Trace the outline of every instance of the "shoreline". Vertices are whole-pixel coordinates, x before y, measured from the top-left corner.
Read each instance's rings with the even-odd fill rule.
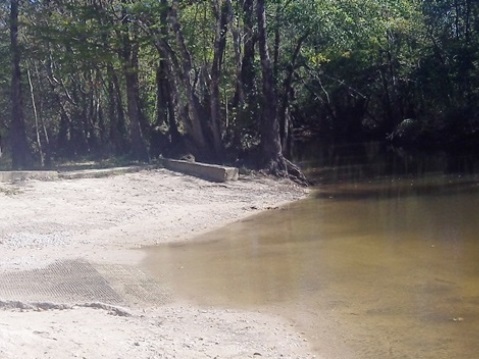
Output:
[[[0,184],[0,247],[1,253],[0,278],[21,278],[28,282],[35,273],[50,278],[53,294],[44,289],[37,293],[15,293],[17,287],[0,282],[0,356],[7,359],[17,357],[21,346],[25,358],[54,358],[69,353],[67,357],[108,358],[126,357],[145,358],[205,358],[209,357],[228,358],[264,357],[313,358],[305,340],[285,319],[262,313],[221,308],[203,308],[179,300],[138,268],[147,251],[138,249],[163,243],[187,242],[208,232],[269,209],[276,208],[306,197],[309,191],[288,181],[265,178],[243,178],[238,181],[218,184],[160,169],[109,177],[68,180],[49,182],[30,181],[14,186]],[[94,286],[76,294],[72,299],[58,289],[76,283],[72,273],[83,270],[83,278]],[[102,294],[112,292],[110,299],[118,295],[119,305],[132,315],[125,316],[117,315],[102,304]],[[45,306],[22,309],[22,303],[45,302],[66,303],[64,308]],[[102,336],[105,330],[109,331],[108,352],[97,353],[97,346],[105,345]],[[2,301],[19,301],[17,306],[1,305]]]
[[[50,263],[55,259],[76,258],[74,251],[82,253],[81,257],[87,260],[121,262],[125,251],[146,246],[188,240],[265,210],[285,205],[308,196],[308,189],[302,188],[286,180],[274,180],[266,177],[248,178],[226,183],[214,183],[162,169],[106,177],[51,181],[47,182],[31,180],[14,185],[0,185],[0,193],[2,204],[0,211],[0,246],[9,260],[0,262],[0,272],[30,269]],[[35,249],[35,256],[29,252]]]

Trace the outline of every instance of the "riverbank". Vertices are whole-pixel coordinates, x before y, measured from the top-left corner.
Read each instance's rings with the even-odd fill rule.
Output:
[[[284,319],[264,314],[217,308],[202,308],[183,302],[166,288],[138,268],[145,252],[138,249],[144,246],[190,240],[198,235],[264,210],[274,210],[283,204],[305,197],[308,191],[287,181],[275,181],[265,178],[246,178],[224,184],[213,183],[161,169],[110,177],[45,182],[29,181],[13,185],[0,184],[0,358],[47,358],[68,357],[103,358],[243,358],[254,357],[273,358],[311,358],[306,341]]]

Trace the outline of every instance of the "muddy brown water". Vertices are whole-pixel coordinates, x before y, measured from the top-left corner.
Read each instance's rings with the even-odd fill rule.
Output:
[[[479,351],[479,179],[476,175],[431,173],[418,176],[380,176],[350,180],[326,181],[306,200],[247,219],[206,235],[191,243],[166,245],[148,249],[149,255],[145,263],[148,269],[179,296],[206,305],[252,309],[286,316],[307,337],[314,351],[321,357],[332,359],[378,359],[388,358],[477,359]]]

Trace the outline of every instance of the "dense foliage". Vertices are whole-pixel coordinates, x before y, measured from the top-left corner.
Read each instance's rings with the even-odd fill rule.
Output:
[[[12,0],[0,4],[0,129],[1,161],[17,168],[49,166],[56,161],[69,158],[123,156],[145,161],[160,155],[171,156],[192,153],[199,159],[214,161],[233,161],[246,153],[258,160],[257,165],[278,174],[298,171],[287,159],[293,135],[311,133],[341,140],[372,138],[385,139],[411,145],[476,145],[479,141],[479,2],[472,0],[220,0],[187,1],[181,0]]]

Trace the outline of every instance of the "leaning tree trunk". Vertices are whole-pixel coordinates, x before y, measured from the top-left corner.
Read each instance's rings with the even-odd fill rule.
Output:
[[[19,169],[28,167],[30,158],[29,148],[27,139],[22,97],[20,59],[20,50],[18,44],[18,24],[19,0],[11,0],[10,23],[10,37],[11,43],[12,65],[11,96],[12,112],[12,116],[10,134],[10,138],[12,153],[12,165],[13,169]]]
[[[266,23],[266,18],[264,0],[257,0],[257,7],[258,35],[258,45],[261,62],[262,82],[262,89],[263,93],[262,100],[262,119],[260,128],[262,161],[261,166],[266,172],[281,177],[288,177],[303,184],[307,184],[307,180],[298,167],[289,161],[283,156],[282,149],[279,123],[277,109],[277,97],[273,72],[271,60],[267,46]]]

